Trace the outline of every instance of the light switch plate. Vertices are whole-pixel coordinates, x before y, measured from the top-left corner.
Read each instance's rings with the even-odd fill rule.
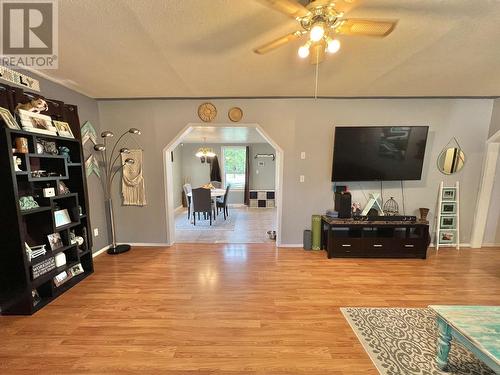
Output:
[[[300,175],[300,182],[304,182],[305,180],[305,176],[304,175]]]
[[[301,159],[306,159],[306,153],[305,152],[301,152]]]
[[[94,237],[98,237],[99,233],[99,232],[98,228],[94,228],[93,233],[94,231]]]

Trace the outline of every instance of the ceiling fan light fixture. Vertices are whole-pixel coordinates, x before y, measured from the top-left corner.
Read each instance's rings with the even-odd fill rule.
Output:
[[[310,52],[309,49],[309,45],[307,44],[304,45],[298,48],[298,54],[300,58],[306,58],[308,57]]]
[[[323,23],[319,22],[319,23],[314,24],[310,31],[310,37],[311,41],[316,42],[320,41],[323,37],[325,33],[325,28]]]
[[[336,39],[329,39],[327,43],[327,48],[326,48],[328,53],[333,54],[339,51],[339,50],[341,46],[340,41]]]

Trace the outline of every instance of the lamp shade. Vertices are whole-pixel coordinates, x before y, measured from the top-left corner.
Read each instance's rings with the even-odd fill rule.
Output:
[[[114,136],[114,133],[110,131],[105,131],[101,133],[101,137],[103,138],[112,137]]]
[[[94,150],[97,151],[101,152],[106,150],[106,148],[104,144],[97,144],[94,146]]]

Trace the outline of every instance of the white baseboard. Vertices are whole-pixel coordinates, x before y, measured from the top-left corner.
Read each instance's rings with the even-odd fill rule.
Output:
[[[303,248],[303,244],[281,244],[277,247],[286,248]]]
[[[231,203],[227,205],[230,207],[237,208],[246,207],[246,205],[242,203]]]
[[[500,247],[500,243],[484,243],[483,242],[482,247]]]
[[[92,254],[93,258],[95,258],[103,253],[108,250],[111,246],[111,245],[112,244],[108,245],[97,251]]]
[[[455,245],[453,244],[442,244],[441,243],[440,248],[455,248]],[[471,244],[469,243],[460,243],[460,248],[470,248],[471,246]],[[430,247],[435,248],[435,244],[431,242],[429,246]]]
[[[132,246],[143,247],[170,247],[171,245],[167,243],[127,243]]]

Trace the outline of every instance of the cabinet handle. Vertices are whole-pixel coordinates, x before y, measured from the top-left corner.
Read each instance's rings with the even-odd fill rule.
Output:
[[[351,244],[342,244],[342,247],[351,247]]]
[[[373,244],[373,247],[378,247],[379,248],[384,246],[380,244],[379,244]]]
[[[405,244],[404,246],[408,248],[412,248],[415,246],[410,244]]]

